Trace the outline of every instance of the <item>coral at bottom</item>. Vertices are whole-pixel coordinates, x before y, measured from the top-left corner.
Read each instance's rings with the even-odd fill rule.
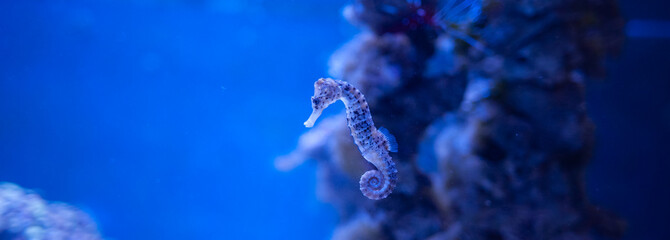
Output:
[[[0,240],[42,240],[40,239],[57,240],[67,239],[74,240],[93,240],[102,239],[95,223],[86,213],[72,206],[62,203],[50,203],[44,200],[37,194],[10,183],[0,183]]]

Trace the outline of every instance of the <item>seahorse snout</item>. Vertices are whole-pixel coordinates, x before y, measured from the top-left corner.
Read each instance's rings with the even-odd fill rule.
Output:
[[[309,128],[313,127],[317,119],[318,119],[321,114],[323,110],[323,108],[319,108],[321,109],[313,109],[313,110],[308,120],[304,122],[304,125]]]

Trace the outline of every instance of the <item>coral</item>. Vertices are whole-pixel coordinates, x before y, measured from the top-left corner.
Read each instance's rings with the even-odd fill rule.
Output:
[[[330,63],[330,74],[359,88],[366,96],[376,123],[396,134],[400,151],[391,155],[397,163],[398,177],[397,188],[384,200],[370,201],[355,193],[356,174],[362,173],[367,166],[356,164],[356,151],[343,123],[335,124],[325,121],[314,129],[322,132],[318,142],[300,142],[293,163],[315,158],[318,163],[318,192],[320,199],[333,204],[340,212],[341,223],[335,231],[334,239],[366,239],[361,234],[379,239],[592,239],[600,236],[615,238],[622,236],[625,224],[613,214],[590,203],[586,195],[583,175],[594,145],[594,127],[588,116],[584,100],[584,81],[603,76],[602,62],[605,56],[616,52],[622,41],[622,21],[614,0],[522,1],[501,0],[455,1],[356,0],[343,11],[346,18],[365,30],[334,53]],[[447,16],[443,13],[461,13],[451,8],[462,4],[473,10],[463,13],[468,17]]]
[[[63,203],[48,203],[36,194],[9,183],[0,183],[0,239],[31,240],[43,239],[56,240],[64,239],[81,240],[89,240],[102,239],[95,224],[87,214],[78,209]]]

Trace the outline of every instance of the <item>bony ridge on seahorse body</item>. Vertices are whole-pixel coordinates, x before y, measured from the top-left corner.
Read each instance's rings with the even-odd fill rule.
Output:
[[[397,144],[394,137],[384,128],[377,129],[374,125],[370,112],[369,107],[362,93],[350,84],[340,80],[335,80],[328,78],[321,78],[314,83],[315,92],[312,98],[312,105],[313,111],[309,118],[304,124],[307,127],[312,127],[325,108],[340,99],[345,105],[346,111],[347,123],[355,142],[364,158],[375,166],[378,170],[369,170],[362,175],[359,183],[361,192],[367,197],[374,200],[386,198],[394,189],[397,181],[397,169],[388,152],[397,152]]]

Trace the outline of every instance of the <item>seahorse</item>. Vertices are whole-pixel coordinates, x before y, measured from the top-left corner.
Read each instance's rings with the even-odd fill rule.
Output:
[[[346,108],[346,112],[347,124],[350,129],[351,134],[363,157],[377,168],[377,170],[369,170],[362,175],[359,182],[362,194],[370,199],[377,200],[386,198],[394,189],[397,181],[397,169],[388,152],[397,152],[397,144],[395,138],[384,128],[376,128],[372,119],[368,105],[363,94],[356,88],[350,84],[344,81],[327,78],[321,78],[316,81],[314,85],[315,89],[314,95],[311,99],[312,103],[312,112],[309,118],[304,124],[308,128],[312,127],[324,109],[338,100],[342,101]]]

